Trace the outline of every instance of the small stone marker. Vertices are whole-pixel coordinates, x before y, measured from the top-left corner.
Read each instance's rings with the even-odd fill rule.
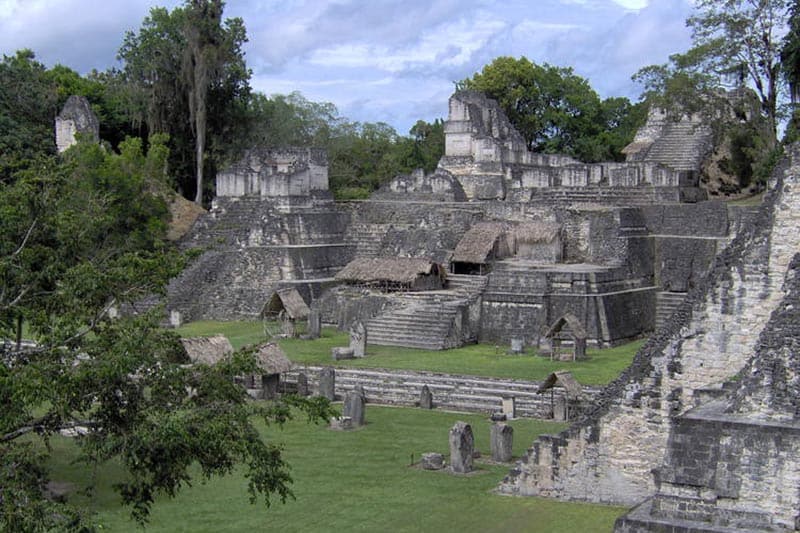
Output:
[[[297,395],[304,397],[309,395],[308,379],[305,373],[298,373],[297,382]]]
[[[365,398],[362,387],[358,386],[352,391],[346,393],[344,401],[343,412],[343,418],[350,418],[352,427],[359,427],[365,425]]]
[[[330,422],[330,428],[334,430],[347,430],[352,429],[352,420],[348,417],[341,416],[343,417],[332,418]]]
[[[506,419],[512,419],[516,418],[516,404],[515,397],[503,397],[502,402],[502,413],[506,415]]]
[[[470,425],[459,420],[451,429],[449,433],[450,457],[450,467],[452,472],[457,473],[470,473],[473,469],[473,463],[474,441],[473,433]]]
[[[491,453],[493,461],[502,462],[508,462],[512,460],[513,427],[503,423],[496,423],[491,426]]]
[[[353,351],[354,358],[362,358],[366,356],[367,334],[366,326],[361,322],[356,322],[350,330],[350,347]]]
[[[332,350],[332,356],[333,360],[339,360],[354,359],[354,350],[350,347],[333,347]]]
[[[559,396],[554,399],[553,406],[553,419],[556,421],[567,421],[567,402],[565,396]]]
[[[335,401],[335,371],[333,367],[328,366],[323,368],[320,372],[319,381],[319,395],[326,398],[331,401]]]
[[[433,409],[433,398],[428,386],[427,385],[423,385],[422,389],[420,394],[419,407],[423,409]]]
[[[433,452],[422,454],[421,463],[422,469],[427,470],[439,470],[444,468],[444,458],[442,454]]]
[[[308,339],[316,339],[320,337],[321,331],[321,319],[320,314],[318,310],[312,310],[308,317],[307,330],[306,334]]]
[[[510,353],[515,354],[524,354],[524,344],[523,339],[515,338],[511,338],[511,348]]]

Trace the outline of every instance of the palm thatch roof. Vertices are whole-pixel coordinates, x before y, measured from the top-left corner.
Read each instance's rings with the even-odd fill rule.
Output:
[[[310,310],[300,294],[295,288],[285,288],[276,290],[270,298],[262,311],[262,316],[273,317],[278,315],[281,311],[285,311],[286,315],[293,320],[302,320],[308,317]]]
[[[204,337],[182,338],[181,342],[188,356],[192,363],[199,363],[211,365],[217,364],[234,351],[230,342],[224,335],[217,335],[209,337]]]
[[[457,245],[454,251],[452,259],[453,262],[480,264],[486,263],[498,240],[506,231],[505,225],[501,223],[491,222],[483,222],[475,225],[466,232]]]
[[[537,391],[540,394],[554,387],[559,386],[564,388],[568,399],[573,400],[582,398],[583,394],[583,390],[580,384],[569,371],[557,371],[550,374],[542,384]]]
[[[570,313],[567,313],[563,315],[552,324],[545,334],[545,337],[552,338],[562,330],[565,325],[567,325],[573,336],[577,339],[587,339],[587,333],[584,327],[576,316]]]
[[[336,274],[335,279],[341,281],[363,283],[389,282],[398,283],[412,283],[420,276],[428,276],[433,275],[441,277],[444,273],[438,264],[428,259],[391,257],[383,257],[379,258],[359,258],[352,261]]]
[[[518,243],[530,244],[547,243],[552,243],[561,236],[561,226],[555,223],[543,222],[527,222],[519,225],[515,227],[514,232],[515,238]]]
[[[259,346],[256,353],[256,357],[259,367],[264,375],[278,374],[286,372],[292,368],[292,363],[287,357],[281,348],[276,343],[266,343]]]

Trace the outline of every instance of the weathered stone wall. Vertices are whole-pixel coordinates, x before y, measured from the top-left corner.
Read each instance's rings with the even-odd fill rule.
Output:
[[[450,98],[448,119],[445,123],[445,154],[438,167],[452,174],[461,184],[468,200],[530,200],[541,191],[559,190],[582,201],[581,190],[589,187],[616,190],[638,189],[647,185],[651,190],[648,195],[653,199],[665,194],[677,201],[696,201],[703,197],[699,189],[698,173],[703,156],[709,145],[709,129],[691,120],[661,125],[646,131],[658,136],[653,140],[636,145],[647,151],[647,155],[625,163],[585,164],[564,155],[546,155],[530,152],[524,139],[514,127],[496,101],[473,91],[459,91]]]
[[[632,365],[602,393],[595,411],[561,435],[540,438],[502,484],[502,490],[512,493],[611,503],[632,504],[655,491],[651,471],[663,462],[673,418],[691,407],[694,391],[720,385],[742,369],[752,354],[758,337],[772,311],[784,296],[783,279],[791,258],[800,245],[800,234],[797,230],[800,213],[800,154],[794,146],[790,160],[779,169],[778,185],[767,197],[755,225],[743,231],[717,259],[705,283],[694,291],[666,327],[654,336],[637,355]]]
[[[219,172],[216,178],[216,193],[218,197],[262,196],[269,197],[303,196],[315,191],[328,190],[328,176],[327,157],[324,150],[305,148],[284,148],[282,149],[252,149],[246,152],[240,161]]]
[[[82,135],[95,142],[99,141],[99,122],[88,101],[84,96],[71,95],[67,100],[63,108],[55,120],[55,131],[56,145],[58,153],[62,153],[77,142],[77,136]]]
[[[515,397],[517,417],[552,418],[552,405],[550,389],[541,395],[537,391],[543,382],[512,379],[490,378],[404,370],[335,368],[335,396],[342,399],[345,394],[355,389],[356,385],[362,386],[369,403],[410,406],[415,406],[419,400],[422,387],[426,384],[432,394],[435,408],[466,412],[492,413],[501,412],[503,398]],[[285,374],[285,381],[290,387],[297,383],[297,375],[302,372],[306,374],[311,392],[318,392],[321,367],[310,366],[296,369]],[[598,387],[584,386],[585,404],[590,404],[599,391]],[[557,387],[552,389],[555,403],[566,401],[564,389]],[[580,412],[580,404],[575,411]]]

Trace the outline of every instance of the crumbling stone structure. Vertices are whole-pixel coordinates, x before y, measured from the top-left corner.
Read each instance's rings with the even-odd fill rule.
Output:
[[[88,101],[84,96],[71,95],[68,99],[55,121],[55,127],[56,145],[58,153],[62,153],[76,143],[79,135],[95,142],[99,142],[99,122]]]
[[[585,164],[564,155],[539,154],[529,151],[523,137],[515,130],[497,102],[473,91],[459,91],[452,96],[449,103],[449,116],[445,124],[445,155],[439,166],[459,179],[469,200],[497,200],[530,201],[545,197],[558,197],[558,192],[589,193],[613,199],[618,188],[633,192],[638,204],[659,201],[695,201],[705,198],[699,187],[699,173],[702,156],[708,150],[709,136],[700,134],[708,129],[697,128],[697,135],[681,136],[691,124],[680,123],[679,132],[665,126],[657,132],[655,126],[647,130],[653,138],[652,157],[632,158],[626,163]],[[677,162],[670,159],[673,153],[665,148],[659,152],[655,148],[671,146],[673,137],[680,139],[682,143],[676,153],[679,157]],[[701,154],[696,160],[683,157],[684,151]]]
[[[578,318],[586,330],[588,345],[611,346],[651,332],[657,320],[665,321],[740,226],[747,213],[711,202],[681,203],[703,197],[697,190],[697,169],[676,170],[662,163],[642,161],[585,165],[564,156],[531,153],[497,104],[479,94],[458,92],[450,99],[450,115],[446,124],[446,153],[435,173],[398,177],[367,202],[333,202],[324,179],[324,155],[308,149],[254,150],[218,178],[218,196],[209,215],[200,218],[182,244],[208,248],[170,287],[168,310],[184,320],[254,318],[276,288],[295,286],[308,304],[320,313],[321,321],[346,329],[356,321],[365,322],[370,332],[370,343],[444,349],[475,341],[507,344],[513,337],[528,345],[539,345],[550,324],[568,312]],[[449,274],[445,286],[411,295],[401,291],[387,295],[360,287],[339,287],[334,275],[355,258],[414,258],[442,265],[442,271],[451,272],[460,242],[484,223],[503,226],[506,235],[504,253],[487,254],[476,275]]]
[[[690,290],[689,298],[637,355],[632,366],[604,390],[594,410],[562,434],[540,437],[502,483],[501,490],[514,494],[548,496],[562,499],[634,505],[650,494],[656,497],[617,525],[620,531],[643,531],[652,523],[680,524],[687,531],[705,531],[707,527],[743,527],[748,529],[795,528],[800,501],[797,485],[796,399],[794,377],[794,315],[797,304],[796,257],[800,244],[797,228],[800,200],[800,150],[796,145],[774,178],[775,184],[754,221],[717,257],[706,280]]]

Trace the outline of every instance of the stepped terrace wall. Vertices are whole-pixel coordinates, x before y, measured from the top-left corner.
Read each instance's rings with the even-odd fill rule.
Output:
[[[627,370],[601,393],[596,408],[562,434],[538,438],[525,457],[502,483],[501,490],[510,493],[619,504],[633,504],[656,491],[651,471],[663,463],[674,418],[693,406],[693,394],[700,389],[717,388],[744,367],[752,354],[759,335],[772,312],[784,296],[783,280],[791,259],[800,246],[800,154],[796,145],[788,158],[776,172],[777,185],[767,197],[754,225],[741,232],[717,259],[706,281],[692,292],[670,322],[643,347]]]
[[[377,369],[361,369],[335,368],[335,393],[338,400],[357,386],[362,385],[368,402],[392,405],[415,406],[419,400],[422,387],[427,385],[433,396],[434,407],[441,409],[466,412],[490,413],[502,411],[502,399],[515,397],[517,416],[543,419],[552,418],[552,406],[550,390],[543,394],[536,393],[542,382],[445,374],[440,373]],[[293,370],[284,375],[284,381],[289,387],[296,386],[298,373],[302,372],[306,374],[310,388],[313,392],[318,393],[320,367],[310,366]],[[584,404],[590,405],[599,391],[598,387],[583,386]],[[565,390],[558,387],[553,389],[553,397],[556,402],[565,401]]]

